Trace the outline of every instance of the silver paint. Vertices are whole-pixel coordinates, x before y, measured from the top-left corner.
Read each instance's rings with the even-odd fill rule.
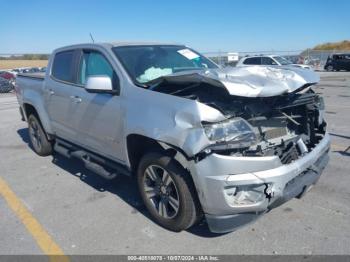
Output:
[[[265,157],[240,157],[212,154],[199,162],[186,159],[195,155],[213,142],[209,141],[201,125],[201,121],[214,122],[226,120],[222,113],[211,107],[196,101],[149,90],[135,86],[124,69],[111,50],[113,46],[124,44],[85,44],[56,49],[50,59],[44,81],[19,77],[17,83],[21,91],[18,95],[18,100],[22,108],[25,103],[33,105],[36,109],[47,133],[59,136],[130,167],[126,140],[129,135],[136,134],[157,140],[164,148],[180,148],[184,153],[177,152],[175,157],[191,174],[203,209],[206,214],[217,215],[237,214],[243,211],[264,211],[267,206],[266,201],[260,205],[240,209],[230,206],[225,196],[225,187],[232,186],[265,183],[273,183],[272,191],[277,198],[286,183],[312,165],[329,147],[329,138],[327,134],[312,152],[305,153],[304,157],[288,165],[283,165],[277,156]],[[313,71],[297,68],[252,67],[221,69],[200,72],[205,76],[220,81],[232,96],[259,97],[275,96],[292,92],[305,85],[318,82],[319,78]],[[52,58],[57,52],[78,48],[87,48],[99,51],[106,57],[119,77],[121,90],[119,95],[89,93],[82,86],[56,81],[51,75]],[[75,103],[71,97],[80,98],[81,102]]]

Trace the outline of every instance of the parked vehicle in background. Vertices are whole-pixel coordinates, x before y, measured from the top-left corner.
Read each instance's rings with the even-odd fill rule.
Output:
[[[13,72],[5,71],[0,71],[0,77],[4,78],[8,80],[12,80],[15,79],[15,74],[11,73]]]
[[[19,68],[14,68],[16,69],[12,69],[10,70],[12,74],[13,73],[16,77],[17,74],[21,72]]]
[[[0,93],[8,93],[12,91],[13,89],[14,91],[14,81],[10,80],[0,77]]]
[[[0,93],[7,93],[13,90],[14,89],[15,77],[16,77],[15,74],[12,73],[8,71],[0,71]]]
[[[12,73],[16,75],[19,73],[23,73],[28,72],[28,70],[31,68],[29,67],[23,67],[19,68],[15,68],[11,70],[11,74]]]
[[[36,73],[41,72],[39,67],[32,67],[28,68],[22,69],[22,73]]]
[[[183,45],[132,43],[92,43],[64,47],[56,50],[50,55],[47,74],[21,74],[17,75],[16,92],[21,111],[28,124],[29,136],[33,150],[41,156],[50,155],[54,150],[67,157],[81,159],[85,164],[86,168],[107,179],[113,179],[118,175],[135,176],[142,199],[153,219],[165,228],[176,231],[187,229],[198,222],[204,215],[211,231],[216,232],[228,232],[256,219],[271,209],[295,197],[301,197],[316,183],[328,161],[330,139],[326,131],[323,98],[312,89],[320,77],[312,71],[294,67],[248,67],[220,68],[210,60],[197,52]]]
[[[239,60],[239,53],[235,52],[230,52],[228,53],[227,54],[227,65],[232,66],[236,66],[236,65]]]
[[[337,53],[339,54],[334,54],[329,56],[324,67],[325,70],[330,71],[338,71],[343,70],[350,71],[350,53]]]
[[[269,66],[291,66],[298,67],[306,69],[310,69],[312,68],[308,65],[302,64],[294,64],[290,61],[282,56],[272,55],[259,55],[255,56],[250,56],[244,57],[239,60],[237,64],[237,67],[244,66],[258,65]]]

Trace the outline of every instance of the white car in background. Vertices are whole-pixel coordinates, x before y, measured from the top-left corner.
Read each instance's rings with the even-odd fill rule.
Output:
[[[20,68],[15,68],[10,70],[10,72],[16,75],[20,73],[25,73],[27,69],[28,70],[31,68],[29,67],[22,67]]]
[[[238,67],[243,66],[259,65],[268,66],[293,66],[302,68],[307,69],[312,69],[309,65],[301,64],[295,64],[290,61],[284,57],[276,55],[258,55],[256,56],[248,56],[241,58],[238,62],[236,66]]]

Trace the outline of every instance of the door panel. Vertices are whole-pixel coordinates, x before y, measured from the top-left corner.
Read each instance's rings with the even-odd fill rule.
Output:
[[[57,83],[51,81],[51,83],[47,85],[48,89],[47,94],[47,106],[48,112],[52,126],[53,130],[57,136],[70,140],[75,137],[75,132],[73,128],[73,124],[71,121],[69,112],[71,108],[71,102],[70,98],[71,92],[71,86],[63,84]]]
[[[114,160],[121,162],[122,156],[121,148],[120,144],[123,130],[121,103],[119,96],[105,93],[93,93],[87,92],[83,86],[89,76],[98,75],[103,75],[111,78],[114,88],[119,88],[119,80],[113,68],[105,56],[100,52],[93,50],[84,50],[82,52],[78,74],[78,83],[83,87],[75,87],[73,93],[71,113],[72,120],[77,137],[78,143],[86,148],[106,156]]]
[[[72,102],[73,106],[71,112],[72,122],[74,122],[77,136],[77,143],[88,149],[107,156],[117,161],[119,161],[122,157],[120,144],[122,133],[122,124],[120,102],[120,97],[109,94],[97,94],[87,92],[83,87],[75,91],[73,96],[81,98],[81,102]]]
[[[51,76],[46,79],[45,97],[46,105],[54,133],[58,136],[70,140],[74,140],[75,134],[75,130],[74,130],[70,112],[71,108],[71,101],[70,97],[72,94],[72,87],[75,80],[74,78],[76,70],[76,50],[70,50],[56,53],[53,62]]]

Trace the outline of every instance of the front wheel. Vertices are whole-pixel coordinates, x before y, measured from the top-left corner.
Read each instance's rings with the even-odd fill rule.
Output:
[[[33,149],[38,155],[43,156],[47,156],[51,154],[52,152],[52,146],[49,140],[48,139],[46,134],[40,122],[36,116],[32,114],[28,117],[28,123],[29,135],[31,143]]]
[[[201,213],[199,204],[192,180],[191,180],[187,171],[183,168],[174,160],[170,157],[159,153],[149,153],[142,158],[139,165],[137,176],[138,185],[141,196],[145,205],[153,218],[157,223],[166,228],[173,231],[180,231],[188,228],[198,221]]]
[[[328,65],[326,68],[327,71],[333,71],[334,69],[332,65]]]

